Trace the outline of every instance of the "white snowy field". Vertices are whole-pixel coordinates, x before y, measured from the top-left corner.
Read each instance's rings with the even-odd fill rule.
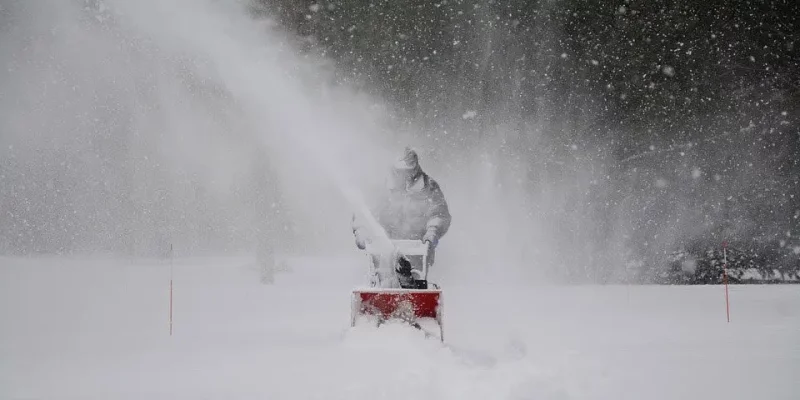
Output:
[[[296,259],[269,285],[261,284],[249,258],[177,259],[174,264],[174,335],[168,335],[169,262],[138,262],[107,259],[0,259],[0,399],[506,399],[799,399],[800,387],[800,286],[731,286],[731,323],[726,322],[722,286],[673,287],[601,286],[567,287],[447,285],[445,281],[445,345],[403,326],[349,328],[349,294],[352,287],[361,283],[364,259]]]

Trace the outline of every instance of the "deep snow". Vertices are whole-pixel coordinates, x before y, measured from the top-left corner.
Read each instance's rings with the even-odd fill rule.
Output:
[[[260,283],[258,271],[249,257],[180,259],[174,261],[174,336],[168,336],[169,261],[138,261],[98,258],[0,259],[0,398],[7,399],[484,399],[797,399],[800,389],[800,286],[731,286],[732,323],[726,322],[722,287],[586,286],[568,287],[444,285],[446,344],[431,340],[404,326],[349,328],[349,289],[363,282],[364,258],[291,259],[270,286]]]

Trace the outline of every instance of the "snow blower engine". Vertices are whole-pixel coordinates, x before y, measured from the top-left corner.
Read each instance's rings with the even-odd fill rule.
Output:
[[[428,336],[437,336],[443,342],[442,305],[441,290],[438,285],[428,282],[428,268],[427,259],[429,252],[429,244],[416,240],[392,240],[392,249],[381,249],[367,245],[365,250],[368,260],[370,282],[368,288],[354,290],[352,294],[351,326],[355,326],[360,319],[366,319],[380,325],[391,320],[403,321],[424,332]],[[422,259],[417,268],[413,266],[408,257]],[[438,336],[433,332],[438,331]]]

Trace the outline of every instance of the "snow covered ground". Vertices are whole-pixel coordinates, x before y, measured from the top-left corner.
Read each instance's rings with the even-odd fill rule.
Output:
[[[731,286],[731,323],[726,322],[722,287],[654,287],[598,286],[566,287],[445,285],[445,346],[403,326],[349,328],[349,292],[362,279],[363,259],[298,259],[277,275],[274,285],[262,285],[249,258],[176,259],[174,271],[174,336],[168,335],[169,263],[102,259],[0,259],[0,399],[500,399],[798,399],[800,390],[800,285]]]

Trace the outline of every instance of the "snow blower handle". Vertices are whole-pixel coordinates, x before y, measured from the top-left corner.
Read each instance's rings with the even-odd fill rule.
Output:
[[[378,270],[381,268],[375,264],[376,259],[384,261],[378,261],[378,264],[385,262],[384,258],[390,255],[394,257],[421,256],[422,260],[421,270],[416,270],[418,275],[423,281],[427,281],[428,269],[428,260],[431,244],[420,240],[390,240],[388,246],[381,241],[373,241],[367,240],[364,251],[369,259],[369,276],[376,277],[379,275]],[[375,286],[375,280],[370,285]]]

